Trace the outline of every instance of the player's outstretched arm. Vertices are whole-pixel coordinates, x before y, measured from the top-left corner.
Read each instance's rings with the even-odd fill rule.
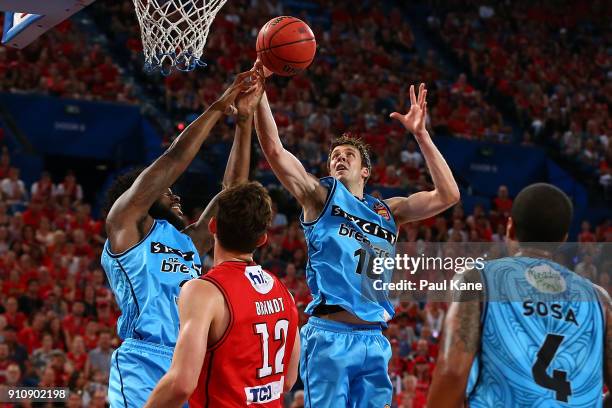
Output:
[[[281,142],[271,109],[265,92],[255,114],[255,126],[259,141],[265,156],[275,174],[283,185],[297,200],[307,212],[314,211],[317,215],[322,210],[327,194],[327,189],[321,185],[318,179],[307,172],[301,162],[291,153],[284,148]]]
[[[433,191],[419,192],[407,197],[395,197],[385,201],[390,208],[398,225],[409,222],[428,218],[438,214],[458,202],[460,198],[459,190],[451,171],[443,156],[434,144],[425,126],[427,113],[426,90],[423,83],[419,87],[418,98],[415,94],[414,86],[410,86],[410,94],[411,106],[409,112],[404,115],[397,112],[392,113],[391,117],[400,121],[404,127],[414,135],[427,164],[435,187]]]
[[[456,408],[462,407],[466,396],[465,392],[469,375],[474,358],[480,347],[480,307],[481,293],[476,292],[462,291],[450,306],[443,326],[441,346],[428,395],[427,406],[433,407]],[[480,282],[479,272],[472,270],[456,278],[470,282]]]
[[[263,92],[263,73],[258,72],[258,78],[253,91],[238,96],[235,103],[237,111],[235,135],[223,178],[222,190],[248,181],[250,163],[252,132],[254,113],[261,99]],[[206,253],[213,247],[214,239],[208,228],[208,224],[216,209],[216,203],[217,195],[209,203],[197,221],[189,226],[183,231],[191,237],[201,256]]]
[[[239,93],[250,89],[250,83],[245,80],[255,72],[249,71],[237,76],[234,82],[217,101],[210,106],[202,115],[187,127],[164,153],[140,174],[134,183],[113,205],[108,215],[106,226],[112,249],[116,253],[123,252],[139,242],[147,231],[142,227],[151,206],[177,179],[184,172],[195,156],[218,120],[231,105]]]
[[[157,407],[162,408],[182,407],[189,398],[196,388],[206,353],[209,330],[214,319],[221,314],[225,303],[222,294],[214,285],[203,280],[196,279],[184,284],[179,299],[180,330],[170,369],[162,378],[153,391],[144,407],[149,408]]]

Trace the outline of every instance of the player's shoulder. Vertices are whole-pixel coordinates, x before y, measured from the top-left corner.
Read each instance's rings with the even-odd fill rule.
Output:
[[[223,301],[224,297],[221,291],[215,283],[203,277],[199,279],[192,279],[188,281],[182,286],[180,296],[182,299],[189,303],[216,302]]]
[[[324,177],[319,178],[319,182],[322,186],[327,188],[330,189],[336,186],[338,180],[331,176],[326,176]]]

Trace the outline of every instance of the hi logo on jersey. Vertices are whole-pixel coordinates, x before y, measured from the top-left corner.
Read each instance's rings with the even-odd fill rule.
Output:
[[[385,206],[383,204],[379,203],[375,203],[373,207],[373,210],[380,216],[381,216],[387,220],[390,221],[390,216],[389,212]]]
[[[273,280],[271,276],[266,272],[262,270],[261,266],[258,265],[254,266],[246,266],[244,274],[251,284],[256,291],[261,294],[265,294],[269,293],[273,286]]]
[[[151,253],[158,254],[173,254],[178,256],[182,258],[186,261],[194,261],[194,252],[192,251],[184,252],[180,250],[171,247],[159,242],[151,242]]]
[[[272,382],[264,385],[253,387],[245,387],[246,401],[247,405],[256,404],[262,404],[270,402],[279,399],[282,393],[283,385],[284,381],[284,377],[279,381]]]

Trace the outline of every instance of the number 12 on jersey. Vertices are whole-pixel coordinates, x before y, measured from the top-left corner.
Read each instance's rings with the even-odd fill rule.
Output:
[[[289,321],[285,319],[281,319],[276,322],[273,330],[274,340],[271,344],[280,343],[276,350],[274,362],[274,369],[270,364],[270,356],[272,353],[270,347],[268,324],[266,323],[258,323],[254,325],[254,333],[260,337],[262,349],[262,367],[257,369],[257,378],[263,378],[275,374],[279,374],[283,372],[284,368],[284,364],[283,364]]]

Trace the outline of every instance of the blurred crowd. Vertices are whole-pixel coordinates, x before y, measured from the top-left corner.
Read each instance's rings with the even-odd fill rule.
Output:
[[[612,188],[612,143],[609,143],[612,120],[610,105],[612,101],[612,40],[608,24],[612,16],[612,7],[609,2],[599,0],[587,2],[568,0],[560,2],[535,2],[527,0],[494,3],[479,1],[431,1],[433,14],[427,19],[431,33],[440,37],[462,62],[473,78],[483,85],[486,95],[496,93],[507,101],[506,106],[513,111],[525,131],[524,142],[530,145],[535,140],[542,144],[555,146],[564,155],[599,177],[599,182],[610,192]]]
[[[66,20],[22,50],[0,45],[0,91],[16,93],[35,93],[76,99],[95,100],[106,100],[135,103],[132,87],[126,84],[117,65],[108,53],[104,52],[99,44],[92,44],[71,20]]]
[[[19,169],[11,164],[10,154],[6,148],[2,151],[0,162],[0,307],[0,385],[69,387],[72,391],[68,407],[104,406],[111,354],[120,343],[115,331],[119,312],[99,262],[105,235],[102,220],[92,217],[90,204],[83,202],[83,190],[74,174],[69,172],[58,182],[46,171],[30,186],[20,180]],[[446,306],[443,302],[397,302],[397,314],[385,332],[392,344],[393,355],[389,369],[396,392],[396,407],[423,407],[436,357]],[[506,220],[513,201],[505,186],[500,186],[498,195],[492,200],[489,212],[477,205],[468,215],[460,203],[444,214],[425,221],[406,225],[399,233],[399,243],[504,242]],[[307,253],[305,241],[293,206],[279,189],[274,191],[273,221],[269,231],[270,241],[257,255],[258,262],[281,279],[294,295],[300,312],[300,325],[308,319],[303,310],[311,298],[305,279]],[[589,249],[564,260],[570,267],[610,290],[609,260],[602,256],[600,241],[612,242],[612,224],[609,220],[593,229],[586,220],[577,239],[581,243],[591,243]],[[303,396],[299,392],[288,398],[288,406],[299,407]]]
[[[602,178],[610,174],[610,147],[607,136],[610,126],[609,36],[597,36],[600,19],[594,19],[590,28],[581,23],[581,17],[591,17],[595,9],[585,6],[569,13],[563,7],[553,13],[544,6],[518,0],[509,10],[501,3],[493,7],[451,7],[428,21],[455,52],[469,63],[470,75],[448,76],[434,51],[420,57],[416,52],[414,34],[398,9],[385,10],[374,2],[335,1],[332,9],[322,0],[309,3],[312,9],[299,15],[314,29],[319,47],[314,64],[305,74],[290,79],[272,78],[266,88],[285,145],[317,176],[326,175],[327,146],[339,129],[359,133],[373,150],[372,194],[379,196],[433,189],[424,161],[413,138],[387,118],[390,112],[408,109],[407,86],[420,82],[427,83],[432,132],[477,140],[512,142],[511,132],[500,113],[467,78],[475,76],[486,83],[485,96],[494,89],[513,99],[526,133],[524,145],[548,139],[556,141],[563,152],[598,168]],[[104,406],[111,353],[120,343],[115,327],[119,312],[99,261],[105,234],[102,219],[94,218],[75,174],[54,175],[44,172],[34,184],[26,186],[4,147],[0,161],[0,384],[31,386],[61,386],[73,389],[68,407]],[[21,51],[0,47],[1,91],[43,93],[64,97],[136,102],[131,86],[123,84],[119,68],[99,45],[92,44],[68,21]],[[160,86],[160,76],[144,79],[175,121],[187,121],[214,100],[232,75],[253,65],[256,32],[270,17],[294,12],[275,0],[238,0],[228,2],[214,23],[204,57],[210,65],[202,71],[168,76]],[[446,309],[444,302],[398,302],[396,316],[385,332],[392,345],[393,355],[389,369],[396,393],[395,407],[424,408]],[[402,227],[398,242],[419,243],[505,242],[506,221],[513,201],[503,184],[488,205],[466,209],[460,204],[434,218]],[[294,202],[281,189],[273,190],[274,214],[269,243],[257,254],[259,263],[282,279],[298,302],[301,325],[308,319],[303,311],[311,296],[304,278],[307,253]],[[611,265],[601,251],[602,242],[612,242],[612,220],[593,226],[584,220],[579,236],[570,238],[584,244],[584,248],[559,260],[609,290]],[[139,30],[131,1],[122,0],[91,9],[95,19],[105,21],[109,38],[123,48],[130,64],[140,70],[143,65]],[[261,155],[256,164],[258,177],[271,177],[268,165]],[[287,406],[303,408],[303,395],[299,390],[287,399]],[[232,131],[223,123],[214,132],[230,142]]]

